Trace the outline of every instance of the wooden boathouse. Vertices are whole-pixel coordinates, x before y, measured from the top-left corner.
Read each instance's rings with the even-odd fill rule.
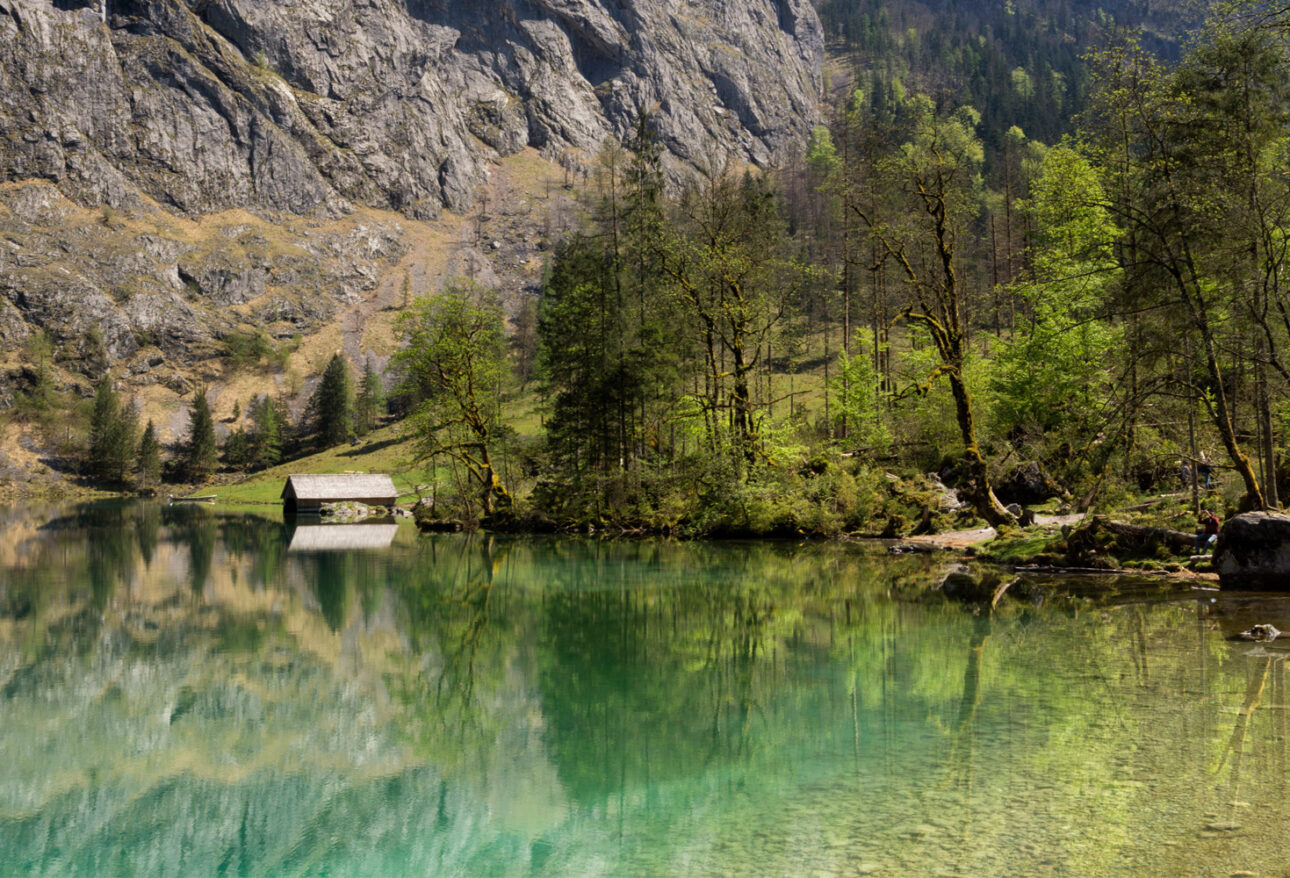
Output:
[[[370,506],[393,507],[397,501],[398,492],[390,476],[383,474],[297,474],[289,476],[281,495],[285,512],[291,514],[320,514],[323,503],[357,502]]]

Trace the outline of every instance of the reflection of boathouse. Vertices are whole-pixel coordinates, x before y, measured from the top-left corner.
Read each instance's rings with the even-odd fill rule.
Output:
[[[324,503],[356,502],[371,506],[393,507],[397,500],[398,492],[390,476],[379,474],[348,474],[302,475],[290,475],[281,495],[286,513],[305,514],[319,514]]]
[[[345,551],[389,548],[397,534],[398,526],[392,523],[360,523],[356,524],[323,524],[298,526],[293,532],[288,551],[295,552]]]

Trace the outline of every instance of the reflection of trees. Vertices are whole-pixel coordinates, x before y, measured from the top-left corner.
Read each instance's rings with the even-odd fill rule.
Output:
[[[507,641],[507,620],[494,614],[494,581],[506,553],[496,551],[493,536],[474,534],[463,537],[426,537],[423,555],[406,577],[400,577],[402,601],[407,613],[406,632],[417,665],[403,680],[402,695],[422,722],[413,728],[420,744],[442,750],[435,738],[447,735],[458,747],[469,747],[473,736],[484,737],[494,721],[477,690],[483,676],[490,700],[499,692],[507,665],[502,655],[513,646]]]
[[[145,565],[151,565],[159,539],[161,523],[160,509],[156,504],[148,503],[137,506],[134,511],[134,521],[135,535],[141,555]]]
[[[189,504],[183,504],[163,508],[163,520],[170,528],[171,540],[187,546],[189,553],[189,585],[194,594],[201,595],[209,578],[215,549],[219,536],[218,519],[212,511]]]
[[[352,559],[350,552],[322,552],[311,557],[312,574],[310,578],[315,596],[319,602],[322,614],[330,630],[335,633],[344,627],[349,611],[351,584],[353,580]]]
[[[1260,707],[1266,687],[1274,665],[1283,672],[1283,664],[1270,656],[1247,669],[1247,679],[1243,701],[1215,773],[1221,772],[1223,765],[1231,758],[1231,776],[1229,784],[1230,802],[1239,800],[1241,773],[1247,735],[1256,710]]]
[[[836,848],[848,832],[879,835],[899,820],[918,821],[922,812],[960,839],[936,841],[947,869],[999,875],[998,862],[1027,863],[1020,841],[1051,851],[1053,870],[1076,874],[1191,874],[1171,861],[1137,872],[1119,857],[1136,847],[1161,857],[1159,828],[1142,815],[1166,809],[1188,837],[1238,797],[1253,803],[1238,818],[1253,830],[1266,803],[1284,800],[1287,784],[1285,668],[1262,647],[1231,646],[1187,604],[1152,605],[1050,596],[1042,607],[1023,602],[1016,586],[990,615],[914,594],[936,578],[924,558],[873,561],[848,548],[514,540],[477,536],[420,538],[389,553],[290,556],[292,582],[310,581],[328,625],[338,630],[388,584],[397,597],[395,632],[373,630],[361,646],[404,704],[373,721],[409,740],[425,768],[426,789],[401,792],[410,812],[428,815],[427,834],[471,823],[475,795],[585,805],[574,820],[552,815],[552,860],[530,859],[534,872],[560,875],[564,852],[608,828],[596,814],[622,819],[624,847],[647,843],[684,854],[752,812],[751,799],[767,801],[753,819],[791,832],[800,818]],[[53,711],[43,694],[50,668],[63,661],[73,678],[92,664],[75,658],[77,650],[110,641],[92,633],[100,618],[137,637],[139,660],[171,661],[153,642],[145,605],[94,612],[93,564],[105,581],[121,576],[143,551],[88,538],[83,528],[42,535],[43,569],[0,571],[0,608],[22,664],[5,685]],[[226,616],[200,608],[200,634],[162,641],[163,648],[255,657],[237,666],[254,685],[229,684],[227,675],[182,680],[218,711],[202,718],[259,746],[238,712],[267,690],[284,700],[317,698],[316,680],[336,674],[337,706],[301,714],[349,723],[350,695],[367,704],[369,675],[324,661],[289,694],[282,690],[308,652],[272,623],[267,601],[256,600]],[[211,555],[223,548],[254,568],[260,551],[280,560],[286,542],[280,525],[219,518]],[[183,559],[210,514],[168,516],[161,533]],[[1088,815],[1089,832],[1061,833],[1073,817]],[[154,618],[169,626],[180,615],[171,600]],[[770,813],[804,798],[822,807]],[[898,575],[907,599],[889,597]],[[790,872],[774,859],[764,871]],[[372,814],[385,802],[373,791]],[[103,699],[105,716],[119,703]]]
[[[225,549],[230,555],[249,562],[249,584],[263,589],[279,582],[285,562],[291,531],[287,524],[265,518],[243,515],[226,517],[222,520],[221,537]]]
[[[127,525],[128,518],[121,510],[114,510],[115,514],[108,516],[106,521],[101,520],[90,530],[88,544],[88,571],[90,579],[94,606],[100,611],[104,609],[119,584],[126,580],[133,572],[139,558],[136,538]]]
[[[626,790],[739,766],[778,743],[768,731],[766,708],[792,670],[792,655],[813,653],[802,619],[791,612],[782,618],[775,607],[796,601],[782,592],[799,590],[792,550],[777,546],[677,546],[665,543],[603,543],[587,547],[587,557],[572,559],[555,574],[560,586],[543,597],[539,676],[547,722],[547,740],[566,790],[583,800],[596,801]]]
[[[950,777],[969,789],[972,783],[974,728],[975,719],[982,699],[982,664],[986,644],[991,632],[991,615],[987,612],[982,612],[974,617],[973,631],[968,645],[961,697],[955,721],[951,731],[951,742],[948,762],[951,773]]]

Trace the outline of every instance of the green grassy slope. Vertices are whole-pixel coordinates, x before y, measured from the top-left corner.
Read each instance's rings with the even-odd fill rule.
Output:
[[[219,503],[240,504],[279,504],[281,491],[288,475],[300,473],[389,473],[400,492],[400,502],[414,502],[417,498],[416,486],[424,480],[423,468],[414,461],[414,443],[404,435],[402,424],[394,424],[374,431],[364,438],[359,445],[337,447],[252,474],[234,483],[201,490],[197,494],[215,494]]]

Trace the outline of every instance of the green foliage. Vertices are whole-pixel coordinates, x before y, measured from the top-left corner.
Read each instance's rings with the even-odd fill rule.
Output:
[[[379,425],[381,418],[385,415],[386,403],[383,380],[370,361],[366,363],[355,401],[354,418],[354,430],[356,435],[364,436]]]
[[[263,328],[252,331],[235,331],[222,338],[223,354],[228,360],[231,367],[236,370],[242,370],[260,367],[281,371],[285,369],[288,358],[299,346],[301,336],[295,336],[290,343],[277,344],[268,335]]]
[[[119,484],[124,482],[131,469],[135,450],[135,436],[137,432],[137,415],[132,406],[123,405],[109,376],[105,376],[97,383],[90,423],[88,458],[89,470],[94,477],[104,482]]]
[[[466,281],[458,281],[438,295],[420,299],[400,317],[398,326],[404,345],[394,358],[402,375],[401,392],[416,405],[408,425],[420,444],[422,456],[430,460],[442,454],[463,466],[476,486],[484,516],[509,508],[511,500],[493,463],[494,447],[502,436],[500,393],[507,372],[505,318],[495,292]]]
[[[1101,418],[1113,390],[1112,354],[1122,342],[1123,332],[1106,318],[1112,295],[1122,276],[1112,248],[1121,233],[1111,218],[1097,171],[1087,158],[1070,146],[1059,146],[1047,152],[1028,207],[1036,226],[1033,278],[1016,284],[1012,292],[1028,306],[1030,319],[1000,348],[990,382],[996,401],[996,429],[1003,434],[1039,436],[1056,431],[1069,440],[1082,441],[1102,426]]]
[[[858,331],[852,347],[853,355],[849,357],[844,351],[840,356],[838,377],[833,380],[832,390],[837,401],[834,419],[839,428],[845,426],[852,445],[864,448],[871,454],[880,455],[891,442],[891,434],[884,420],[884,395],[881,389],[882,377],[875,366],[872,345],[864,333]]]
[[[745,474],[727,457],[718,456],[694,459],[690,482],[699,488],[686,505],[681,529],[690,535],[732,537],[776,537],[831,536],[868,529],[886,501],[886,489],[881,473],[862,467],[849,467],[835,456],[823,456],[804,461],[799,457],[796,467],[760,466]]]
[[[790,308],[815,280],[815,273],[793,252],[779,201],[766,178],[725,173],[685,192],[677,204],[677,222],[663,246],[661,267],[677,304],[681,324],[689,333],[688,346],[695,354],[690,363],[690,379],[702,388],[696,395],[702,402],[710,447],[714,446],[726,420],[731,425],[731,451],[740,460],[751,465],[760,453],[763,406],[754,383],[756,371]]]
[[[831,178],[841,170],[842,164],[828,127],[820,125],[812,129],[808,142],[806,157],[807,167],[815,179],[823,181]]]
[[[251,444],[245,429],[239,428],[230,432],[224,441],[223,456],[223,462],[228,469],[241,470],[246,469],[250,461]]]
[[[353,384],[346,359],[341,353],[336,353],[330,360],[310,401],[307,417],[312,430],[315,447],[319,449],[331,447],[349,442],[355,437],[354,415],[355,411],[355,401]]]
[[[33,332],[23,349],[23,360],[30,369],[31,382],[28,387],[14,394],[14,413],[20,420],[39,424],[47,430],[55,426],[59,413],[67,407],[68,401],[57,390],[54,371],[54,344],[45,332]]]
[[[248,434],[248,465],[254,469],[261,469],[277,465],[283,459],[283,425],[285,421],[276,404],[265,394],[254,398],[248,406],[248,416],[251,421],[251,428]]]
[[[218,464],[218,451],[214,428],[214,422],[206,395],[206,388],[200,386],[195,390],[189,417],[189,435],[182,452],[182,462],[184,477],[187,481],[195,483],[203,482],[214,473]]]
[[[153,422],[149,420],[140,438],[135,457],[135,472],[140,487],[149,488],[156,486],[161,480],[162,469],[160,444],[157,438]]]
[[[661,152],[646,116],[640,118],[626,156],[621,146],[611,142],[602,150],[593,221],[587,234],[572,237],[557,250],[537,313],[538,369],[547,410],[547,433],[554,463],[566,475],[636,468],[647,451],[662,446],[675,389],[680,351],[679,323],[674,298],[668,294],[659,265],[665,232]]]
[[[233,332],[224,337],[222,342],[225,355],[234,369],[240,369],[255,365],[272,353],[274,347],[263,330],[252,332]]]

